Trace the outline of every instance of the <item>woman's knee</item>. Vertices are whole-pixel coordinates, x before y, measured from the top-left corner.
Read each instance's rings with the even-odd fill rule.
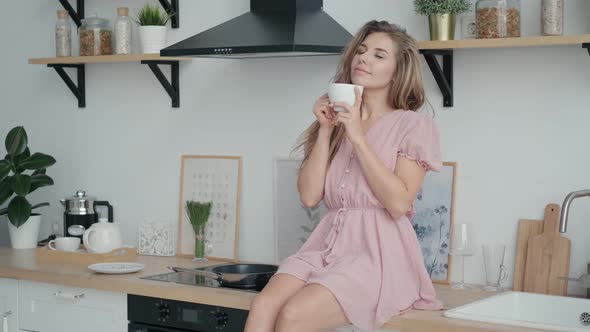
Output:
[[[279,305],[276,300],[273,300],[271,294],[258,294],[252,301],[250,304],[250,312],[272,313],[273,312],[278,311],[278,307]]]
[[[305,318],[304,309],[298,303],[287,302],[280,310],[277,316],[277,326],[293,326],[301,322]]]

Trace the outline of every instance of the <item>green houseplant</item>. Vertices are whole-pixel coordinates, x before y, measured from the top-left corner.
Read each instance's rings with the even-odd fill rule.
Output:
[[[5,140],[5,145],[7,153],[4,159],[0,160],[0,207],[8,201],[8,205],[0,210],[0,215],[7,215],[9,222],[9,229],[11,241],[13,248],[35,248],[39,229],[40,216],[31,212],[37,208],[50,205],[46,202],[33,205],[27,200],[27,195],[42,187],[53,185],[53,180],[46,173],[46,169],[56,163],[55,159],[51,156],[41,153],[31,153],[28,147],[28,138],[25,130],[22,126],[18,126],[9,131]]]
[[[166,41],[166,25],[169,20],[175,13],[162,11],[158,5],[152,5],[148,3],[138,13],[135,21],[139,26],[140,41],[143,53],[159,53],[162,48],[164,48]]]
[[[429,27],[431,40],[453,40],[455,31],[456,21],[456,15],[468,11],[471,7],[469,0],[414,0],[415,10],[417,14],[427,16],[429,17]]]
[[[210,213],[212,206],[212,202],[208,202],[204,203],[192,201],[187,201],[185,207],[187,215],[195,233],[195,255],[194,260],[199,261],[206,261],[205,254],[206,241],[205,236],[205,229]]]

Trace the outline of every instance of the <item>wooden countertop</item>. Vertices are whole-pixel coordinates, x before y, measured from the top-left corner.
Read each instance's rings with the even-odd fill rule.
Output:
[[[15,250],[8,248],[0,248],[0,277],[45,282],[70,286],[96,289],[147,296],[229,307],[247,310],[256,293],[233,290],[194,286],[140,279],[142,277],[169,272],[166,266],[174,266],[191,268],[219,263],[221,262],[196,263],[189,259],[173,257],[138,256],[137,262],[145,264],[146,268],[137,273],[120,275],[105,275],[93,273],[85,266],[64,263],[60,264],[42,262],[37,260],[35,249]],[[443,311],[427,311],[413,310],[392,319],[383,326],[384,329],[392,329],[405,332],[443,331],[463,332],[470,331],[493,332],[520,332],[536,330],[481,323],[443,317]],[[446,310],[493,295],[478,288],[462,291],[454,290],[446,285],[435,285],[438,297],[445,305]]]

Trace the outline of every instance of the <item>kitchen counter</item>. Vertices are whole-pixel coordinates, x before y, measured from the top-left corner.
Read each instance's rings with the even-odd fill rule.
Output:
[[[57,264],[38,261],[35,249],[15,250],[8,248],[0,248],[0,277],[51,283],[77,287],[90,288],[132,294],[229,307],[247,310],[256,293],[217,288],[201,287],[140,279],[142,277],[169,272],[166,266],[174,266],[192,268],[221,263],[220,262],[196,263],[189,259],[173,257],[138,256],[137,262],[145,264],[145,268],[138,273],[119,275],[111,275],[95,274],[85,266],[65,263]],[[538,331],[536,330],[512,327],[447,318],[442,316],[443,311],[428,311],[413,310],[392,319],[383,326],[384,329],[391,329],[406,332],[447,331],[460,332],[473,331],[490,332],[494,331],[509,332]],[[493,295],[478,288],[463,291],[455,290],[448,286],[435,284],[438,298],[444,302],[446,310]]]

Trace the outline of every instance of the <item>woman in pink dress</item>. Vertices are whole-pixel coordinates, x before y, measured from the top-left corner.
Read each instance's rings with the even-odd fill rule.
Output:
[[[277,273],[252,303],[245,332],[314,332],[352,324],[364,330],[375,330],[391,318],[410,309],[438,310],[442,308],[426,270],[420,247],[410,220],[414,213],[413,203],[428,170],[438,171],[441,166],[439,132],[431,117],[417,112],[425,102],[420,59],[416,41],[402,29],[387,22],[371,21],[364,25],[351,42],[343,56],[334,82],[349,83],[364,86],[363,94],[356,88],[356,104],[331,103],[325,94],[315,102],[313,111],[317,119],[303,134],[298,148],[303,148],[304,157],[298,178],[298,188],[302,203],[309,208],[317,205],[322,199],[329,210],[305,243],[297,252],[282,262]],[[334,107],[342,107],[346,111],[335,113]]]

